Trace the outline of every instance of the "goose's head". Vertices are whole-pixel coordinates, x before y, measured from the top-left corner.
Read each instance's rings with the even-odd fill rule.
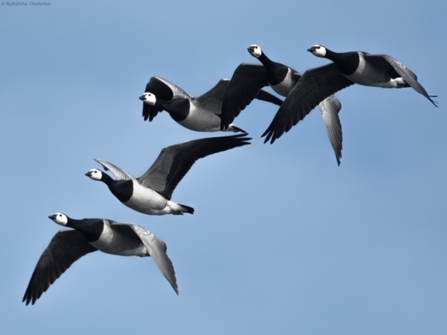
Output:
[[[141,100],[146,104],[154,106],[156,102],[156,96],[153,94],[149,92],[146,92],[141,96],[138,98]]]
[[[68,218],[65,214],[61,213],[56,213],[54,214],[49,216],[50,219],[56,223],[63,226],[66,226],[68,222]]]
[[[91,169],[86,173],[84,174],[88,177],[93,180],[100,181],[102,180],[103,172],[97,169]]]
[[[262,55],[262,51],[261,47],[255,44],[251,44],[247,49],[248,51],[253,57],[258,58]]]
[[[314,45],[310,48],[306,50],[310,52],[314,55],[318,57],[325,57],[326,55],[327,50],[324,46],[320,45],[316,44],[318,45]]]

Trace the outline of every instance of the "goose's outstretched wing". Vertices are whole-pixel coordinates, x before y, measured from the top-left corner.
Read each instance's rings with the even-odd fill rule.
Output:
[[[342,89],[354,84],[354,83],[342,75],[336,64],[331,63],[324,66],[312,69],[306,71],[285,99],[269,126],[261,137],[266,137],[264,143],[269,141],[272,143],[284,133],[288,131],[301,120],[322,101],[331,95]]]
[[[174,267],[172,262],[166,253],[167,247],[165,243],[148,230],[138,225],[132,224],[131,227],[141,240],[144,245],[155,262],[157,266],[164,276],[168,281],[171,285],[175,292],[178,294],[178,287]]]
[[[113,174],[115,176],[116,180],[126,180],[135,179],[135,177],[129,173],[113,164],[107,161],[100,159],[95,158],[94,160],[100,164],[105,170],[110,170]]]
[[[387,55],[377,55],[365,54],[365,59],[370,62],[376,64],[380,67],[386,68],[387,66],[391,66],[398,75],[403,78],[408,85],[428,99],[431,103],[437,107],[437,103],[432,99],[433,95],[429,95],[423,86],[418,82],[416,74],[409,69],[403,64],[391,56]]]
[[[221,79],[217,84],[208,91],[203,94],[195,99],[200,104],[201,108],[205,109],[215,114],[220,114],[221,112],[222,101],[224,96],[225,91],[229,82],[229,79]]]
[[[319,104],[320,110],[326,127],[330,141],[334,151],[338,165],[340,165],[340,161],[342,156],[342,143],[343,139],[342,128],[338,113],[341,109],[341,103],[333,94]]]
[[[240,113],[257,95],[263,87],[268,86],[267,71],[263,65],[242,63],[235,70],[224,94],[222,106],[221,129],[227,129],[229,125]]]
[[[156,191],[169,200],[172,196],[173,191],[195,162],[199,159],[210,155],[237,147],[247,145],[251,139],[247,137],[243,134],[230,136],[205,138],[182,143],[167,147],[163,149],[153,164],[138,180],[143,186],[148,187]]]
[[[26,290],[22,301],[28,305],[29,303],[34,304],[49,287],[52,284],[77,260],[88,253],[98,250],[90,244],[81,232],[74,230],[63,230],[55,234],[47,248],[44,251],[39,259],[31,277],[30,281]]]

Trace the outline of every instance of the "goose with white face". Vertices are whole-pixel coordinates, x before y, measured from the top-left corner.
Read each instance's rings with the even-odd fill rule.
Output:
[[[150,80],[144,89],[143,94],[138,98],[143,102],[142,115],[144,120],[153,121],[156,116],[163,111],[167,111],[172,119],[185,128],[195,131],[203,132],[226,131],[230,123],[233,121],[234,117],[228,122],[222,123],[222,110],[223,100],[229,81],[228,79],[221,79],[211,88],[206,92],[196,97],[189,94],[181,88],[165,79],[154,75]],[[275,104],[280,106],[282,101],[267,91],[262,90],[262,87],[257,87],[251,100],[246,102],[232,101],[231,105],[239,106],[237,108],[245,108],[253,99],[257,99]],[[259,59],[264,59],[261,55]]]
[[[255,44],[251,45],[247,48],[247,49],[252,56],[256,58],[258,58],[262,55],[262,51],[261,47]]]
[[[437,108],[437,102],[432,99],[435,95],[430,95],[418,81],[417,75],[392,56],[384,54],[372,54],[361,51],[335,52],[317,43],[307,50],[315,56],[331,60],[333,63],[307,70],[290,92],[262,137],[266,137],[265,142],[269,141],[272,143],[300,121],[318,104],[324,99],[339,91],[355,84],[367,86],[387,88],[397,88],[410,87],[430,101]]]
[[[311,53],[314,55],[318,57],[325,57],[326,55],[326,49],[324,46],[316,44],[317,45],[314,45],[306,51],[312,52]]]
[[[73,229],[62,229],[55,234],[37,262],[22,300],[26,305],[35,303],[68,268],[79,259],[93,252],[100,251],[107,254],[127,256],[151,257],[163,275],[177,294],[179,293],[175,271],[173,264],[166,252],[167,248],[165,242],[143,227],[133,224],[120,223],[112,220],[95,218],[73,219],[62,213],[58,212],[48,217],[57,224]]]
[[[61,213],[56,213],[54,214],[49,216],[50,219],[56,223],[63,226],[66,226],[68,222],[68,218],[65,214]]]
[[[146,92],[141,96],[138,98],[143,101],[145,104],[150,105],[152,106],[156,104],[156,97],[153,93],[147,92]]]
[[[181,215],[185,213],[194,214],[194,208],[171,201],[174,190],[196,161],[210,155],[250,144],[251,138],[241,135],[209,137],[177,144],[163,148],[155,161],[142,176],[137,178],[114,164],[100,159],[94,159],[103,167],[103,171],[109,171],[115,176],[114,180],[108,173],[95,169],[89,170],[85,175],[92,179],[100,181],[107,185],[111,193],[124,205],[139,212],[150,215],[163,215],[168,214]]]
[[[87,175],[90,179],[94,180],[99,181],[102,179],[102,171],[101,171],[97,169],[92,169],[85,173],[86,177]]]

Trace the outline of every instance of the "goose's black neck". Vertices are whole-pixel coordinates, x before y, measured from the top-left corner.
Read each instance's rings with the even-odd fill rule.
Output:
[[[267,80],[270,85],[274,86],[279,84],[286,78],[289,68],[286,66],[280,63],[275,62],[270,59],[269,59],[263,52],[259,58],[258,58],[264,66],[267,72]]]
[[[360,61],[359,54],[358,52],[351,52],[337,53],[330,50],[326,48],[326,53],[325,58],[331,60],[337,64],[342,74],[346,75],[350,75],[354,73],[357,69],[359,65]]]
[[[104,226],[104,219],[82,219],[80,220],[69,218],[68,219],[66,226],[77,230],[81,232],[86,238],[89,242],[93,242],[98,240],[102,233]]]
[[[115,181],[115,180],[111,178],[108,174],[104,173],[103,172],[100,180],[110,187],[110,185],[112,185]]]
[[[342,58],[343,53],[337,53],[330,50],[326,48],[326,53],[324,57],[333,61],[334,62],[336,62]]]
[[[101,181],[105,183],[108,187],[112,194],[116,196],[121,202],[126,202],[132,197],[133,191],[133,184],[132,180],[126,179],[128,180],[115,180],[111,178],[108,174],[104,173],[102,175]]]
[[[165,108],[165,104],[166,105],[168,101],[161,99],[157,97],[156,96],[155,105],[155,106],[163,108]]]
[[[183,121],[189,114],[190,107],[190,103],[189,99],[183,98],[174,98],[164,104],[164,107],[168,112],[172,118],[173,119],[178,122]]]
[[[267,68],[271,66],[274,62],[268,58],[264,52],[262,52],[260,56],[258,58],[261,63]]]

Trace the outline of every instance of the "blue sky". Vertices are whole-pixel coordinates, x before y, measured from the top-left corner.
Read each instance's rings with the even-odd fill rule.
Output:
[[[235,1],[164,1],[157,4],[143,1],[56,1],[47,6],[11,6],[3,1],[0,10],[1,61],[0,118],[1,196],[3,224],[0,264],[3,269],[0,306],[2,334],[158,333],[175,334],[443,334],[447,333],[447,203],[445,83],[446,25],[447,3],[440,1],[409,2],[399,1],[277,1],[273,2]],[[83,176],[90,169],[99,167],[91,158],[104,158],[136,175],[142,175],[164,147],[189,140],[222,134],[201,134],[182,128],[163,113],[151,123],[143,122],[140,97],[150,76],[161,75],[195,96],[204,93],[222,78],[229,78],[239,62],[257,63],[245,49],[255,42],[273,59],[302,71],[327,63],[305,51],[313,44],[322,44],[336,51],[361,50],[392,55],[413,70],[429,94],[438,94],[439,109],[412,89],[391,90],[354,86],[337,94],[343,105],[340,115],[344,134],[342,165],[338,167],[317,108],[305,120],[270,146],[260,138],[278,108],[254,101],[234,122],[253,136],[252,145],[213,155],[197,162],[175,190],[172,200],[195,207],[195,215],[155,217],[137,213],[120,204],[105,187]],[[101,217],[143,225],[165,241],[176,270],[180,294],[176,296],[151,259],[93,254],[78,261],[56,281],[33,307],[20,302],[38,258],[60,227],[46,217],[59,211],[75,218]]]

